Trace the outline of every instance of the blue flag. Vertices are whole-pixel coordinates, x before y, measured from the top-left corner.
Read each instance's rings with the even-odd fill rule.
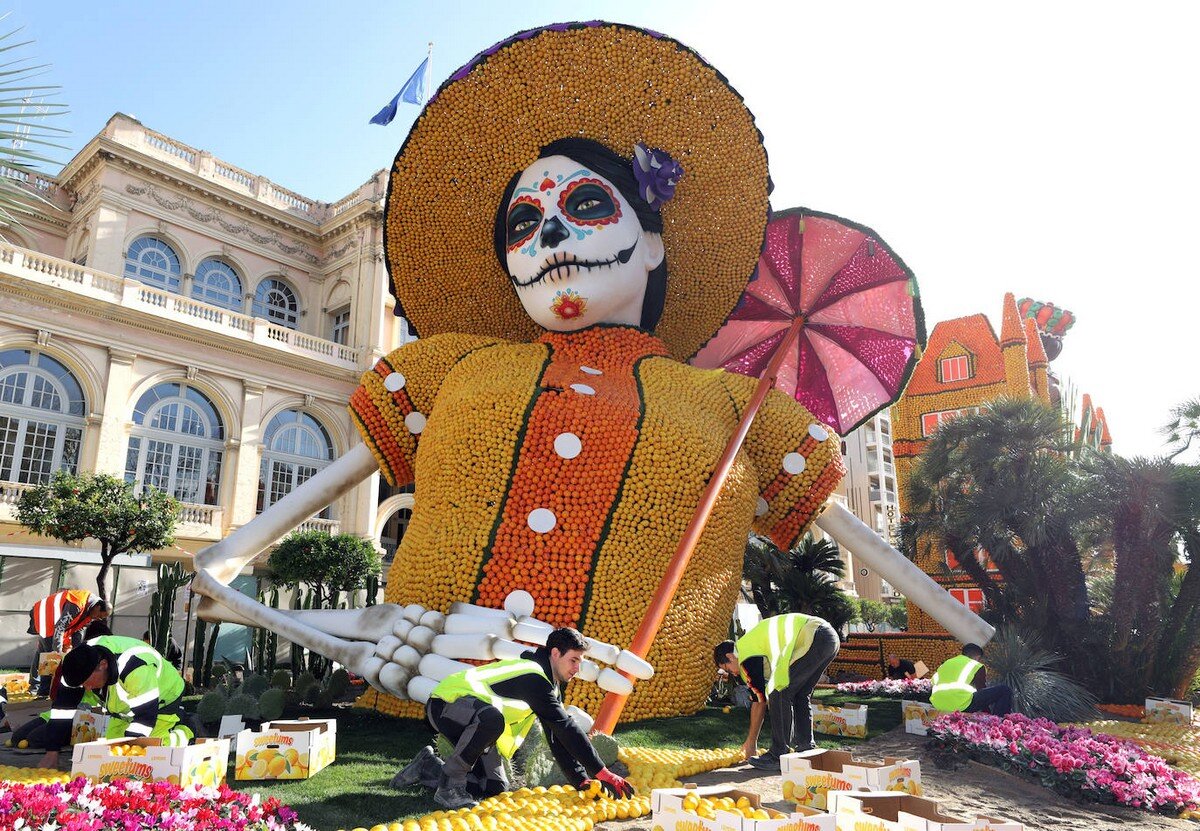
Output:
[[[403,101],[416,104],[423,104],[426,94],[426,77],[429,58],[427,57],[421,63],[394,98],[371,119],[370,123],[386,126],[392,122],[396,116],[399,102]]]

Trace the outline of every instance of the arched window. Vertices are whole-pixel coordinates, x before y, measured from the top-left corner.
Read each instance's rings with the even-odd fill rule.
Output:
[[[299,304],[296,294],[290,286],[277,278],[267,278],[258,285],[255,295],[253,314],[274,323],[293,329],[298,328]]]
[[[223,453],[224,427],[216,408],[204,394],[182,383],[170,382],[157,385],[139,398],[133,414],[134,427],[127,454],[125,478],[141,487],[155,487],[186,503],[219,505],[219,487]]]
[[[327,430],[312,416],[299,410],[286,410],[273,417],[267,426],[263,440],[264,450],[260,475],[258,498],[258,508],[260,512],[274,504],[332,462],[334,455],[333,445]],[[329,518],[330,511],[328,507],[319,515],[323,518]]]
[[[126,257],[124,275],[155,287],[178,293],[181,285],[181,270],[179,257],[171,246],[156,237],[145,236],[137,239],[130,245]]]
[[[29,350],[17,349],[0,352],[0,480],[34,484],[46,483],[59,469],[75,474],[78,468],[86,408],[82,387],[65,366],[47,355]]]
[[[242,283],[232,266],[221,260],[210,258],[199,263],[194,276],[191,295],[194,299],[240,313],[243,307]]]

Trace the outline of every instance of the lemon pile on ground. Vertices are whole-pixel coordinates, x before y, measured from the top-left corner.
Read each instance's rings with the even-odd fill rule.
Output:
[[[52,769],[38,768],[27,768],[4,765],[0,765],[0,780],[36,785],[40,784],[69,783],[72,779],[71,774]]]
[[[629,769],[628,780],[640,791],[647,791],[654,788],[680,787],[682,778],[703,772],[740,764],[744,759],[741,748],[701,749],[680,750],[644,747],[621,747],[617,756]]]
[[[650,798],[648,794],[627,799],[610,799],[595,788],[582,792],[568,786],[525,788],[482,800],[476,807],[447,811],[436,811],[418,818],[353,829],[359,831],[590,831],[596,823],[608,820],[635,818],[650,814]]]

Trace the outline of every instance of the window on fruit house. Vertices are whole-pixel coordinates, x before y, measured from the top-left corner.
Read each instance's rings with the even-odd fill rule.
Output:
[[[977,588],[956,588],[948,590],[952,597],[967,607],[973,612],[978,614],[986,608],[986,604],[982,590]]]
[[[939,373],[941,382],[950,382],[969,379],[973,374],[971,368],[971,363],[969,355],[962,355],[942,359],[939,363]]]

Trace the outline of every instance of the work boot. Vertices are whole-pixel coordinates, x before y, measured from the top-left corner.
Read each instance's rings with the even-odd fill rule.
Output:
[[[781,771],[781,763],[779,757],[769,753],[764,754],[748,759],[748,764],[759,770],[768,771],[777,773]]]
[[[432,746],[426,746],[420,750],[409,764],[394,776],[390,783],[393,788],[402,789],[418,784],[431,788],[437,788],[440,783],[443,763],[436,755]]]
[[[473,807],[479,803],[467,790],[465,785],[453,785],[446,783],[438,787],[434,795],[434,801],[445,808],[451,810]]]

